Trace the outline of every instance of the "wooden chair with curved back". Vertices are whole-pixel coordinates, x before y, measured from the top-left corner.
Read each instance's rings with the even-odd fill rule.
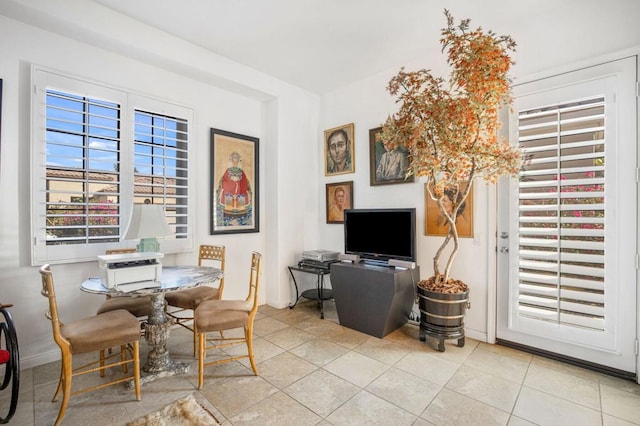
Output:
[[[120,309],[125,309],[133,315],[139,318],[143,325],[151,311],[151,295],[134,297],[128,296],[117,296],[115,297],[107,295],[106,300],[98,309],[96,313],[100,314]],[[138,250],[134,248],[128,248],[124,249],[114,249],[106,250],[105,254],[119,254],[134,253]]]
[[[176,309],[167,311],[167,315],[173,318],[177,324],[189,330],[193,333],[193,351],[195,357],[197,353],[197,328],[194,321],[194,313],[197,307],[203,302],[207,300],[212,300],[221,299],[224,286],[224,275],[219,281],[218,287],[203,285],[183,290],[166,293],[165,298],[167,305]],[[225,246],[211,245],[200,245],[199,249],[198,266],[203,266],[204,261],[212,261],[217,262],[218,266],[224,273],[225,263]]]
[[[49,307],[46,317],[51,321],[54,340],[61,350],[61,368],[59,380],[52,402],[55,402],[62,390],[62,402],[55,422],[56,426],[62,421],[71,396],[128,381],[133,379],[136,399],[140,401],[140,376],[139,353],[140,328],[138,320],[131,314],[124,310],[117,310],[77,320],[64,324],[60,321],[51,269],[48,264],[39,268],[42,280],[42,295],[48,298]],[[71,391],[72,379],[77,376],[99,371],[103,377],[106,369],[113,367],[120,366],[125,374],[128,373],[127,365],[133,363],[133,374],[116,377],[112,380],[87,388]],[[100,360],[73,368],[73,355],[100,351]],[[105,349],[113,347],[120,347],[122,352],[105,357]],[[128,353],[132,358],[127,358]]]
[[[199,370],[198,389],[202,388],[204,380],[204,367],[228,362],[248,357],[254,374],[258,376],[253,349],[253,326],[258,307],[258,293],[261,262],[261,253],[252,252],[248,297],[244,300],[210,300],[204,301],[195,309],[194,322],[198,340],[198,360]],[[247,354],[232,356],[225,358],[217,358],[209,363],[205,362],[207,351],[214,350],[218,356],[218,349],[236,345],[246,342],[247,348]],[[221,333],[225,330],[229,330],[242,327],[244,331],[244,337],[224,337]],[[220,337],[207,337],[208,332],[220,332]]]

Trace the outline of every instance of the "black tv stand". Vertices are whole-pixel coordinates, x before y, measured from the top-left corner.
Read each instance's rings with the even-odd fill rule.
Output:
[[[331,265],[331,280],[336,308],[341,325],[381,338],[400,327],[407,322],[414,305],[415,295],[415,284],[420,278],[419,267],[408,269],[374,265],[366,263],[353,263],[339,262]]]

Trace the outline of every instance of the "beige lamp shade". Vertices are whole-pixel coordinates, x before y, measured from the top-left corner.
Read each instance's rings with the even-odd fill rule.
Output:
[[[138,252],[155,251],[159,251],[159,245],[156,239],[173,235],[173,233],[167,222],[164,208],[162,205],[146,204],[134,204],[130,221],[124,236],[124,240],[141,239],[140,244],[138,246]]]

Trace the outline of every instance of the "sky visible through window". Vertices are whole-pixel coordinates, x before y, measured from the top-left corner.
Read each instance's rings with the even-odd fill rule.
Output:
[[[120,234],[120,207],[122,191],[133,191],[133,201],[165,205],[178,234],[186,233],[187,177],[187,120],[136,110],[133,115],[133,139],[127,146],[127,135],[122,129],[122,106],[117,103],[49,89],[46,95],[47,240],[49,244],[61,244],[95,242],[113,239]],[[133,173],[134,188],[122,188],[122,172]],[[132,150],[132,167],[121,168],[121,153]]]
[[[114,103],[48,90],[47,95],[47,167],[114,172],[119,169],[118,157],[120,134],[120,106]]]

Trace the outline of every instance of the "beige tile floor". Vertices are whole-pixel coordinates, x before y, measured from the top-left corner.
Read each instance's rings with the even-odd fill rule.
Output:
[[[170,351],[175,360],[191,363],[191,372],[185,375],[165,378],[143,385],[141,402],[134,401],[132,392],[118,386],[104,389],[72,398],[63,425],[121,425],[162,407],[176,399],[193,393],[211,403],[218,418],[224,425],[582,425],[623,425],[640,424],[640,385],[511,349],[468,339],[464,348],[458,348],[453,340],[447,342],[445,353],[435,351],[435,342],[419,342],[417,326],[409,324],[380,340],[339,325],[334,303],[325,303],[326,319],[321,321],[314,302],[299,303],[293,310],[261,307],[255,323],[255,349],[260,376],[254,376],[246,362],[234,362],[206,369],[205,387],[197,393],[197,362],[191,355],[191,334],[182,328],[172,329],[170,339]],[[60,405],[50,402],[57,382],[58,362],[22,371],[19,407],[11,425],[52,425]],[[0,401],[6,406],[6,390],[0,396]],[[143,343],[141,356],[146,356],[147,346]]]

